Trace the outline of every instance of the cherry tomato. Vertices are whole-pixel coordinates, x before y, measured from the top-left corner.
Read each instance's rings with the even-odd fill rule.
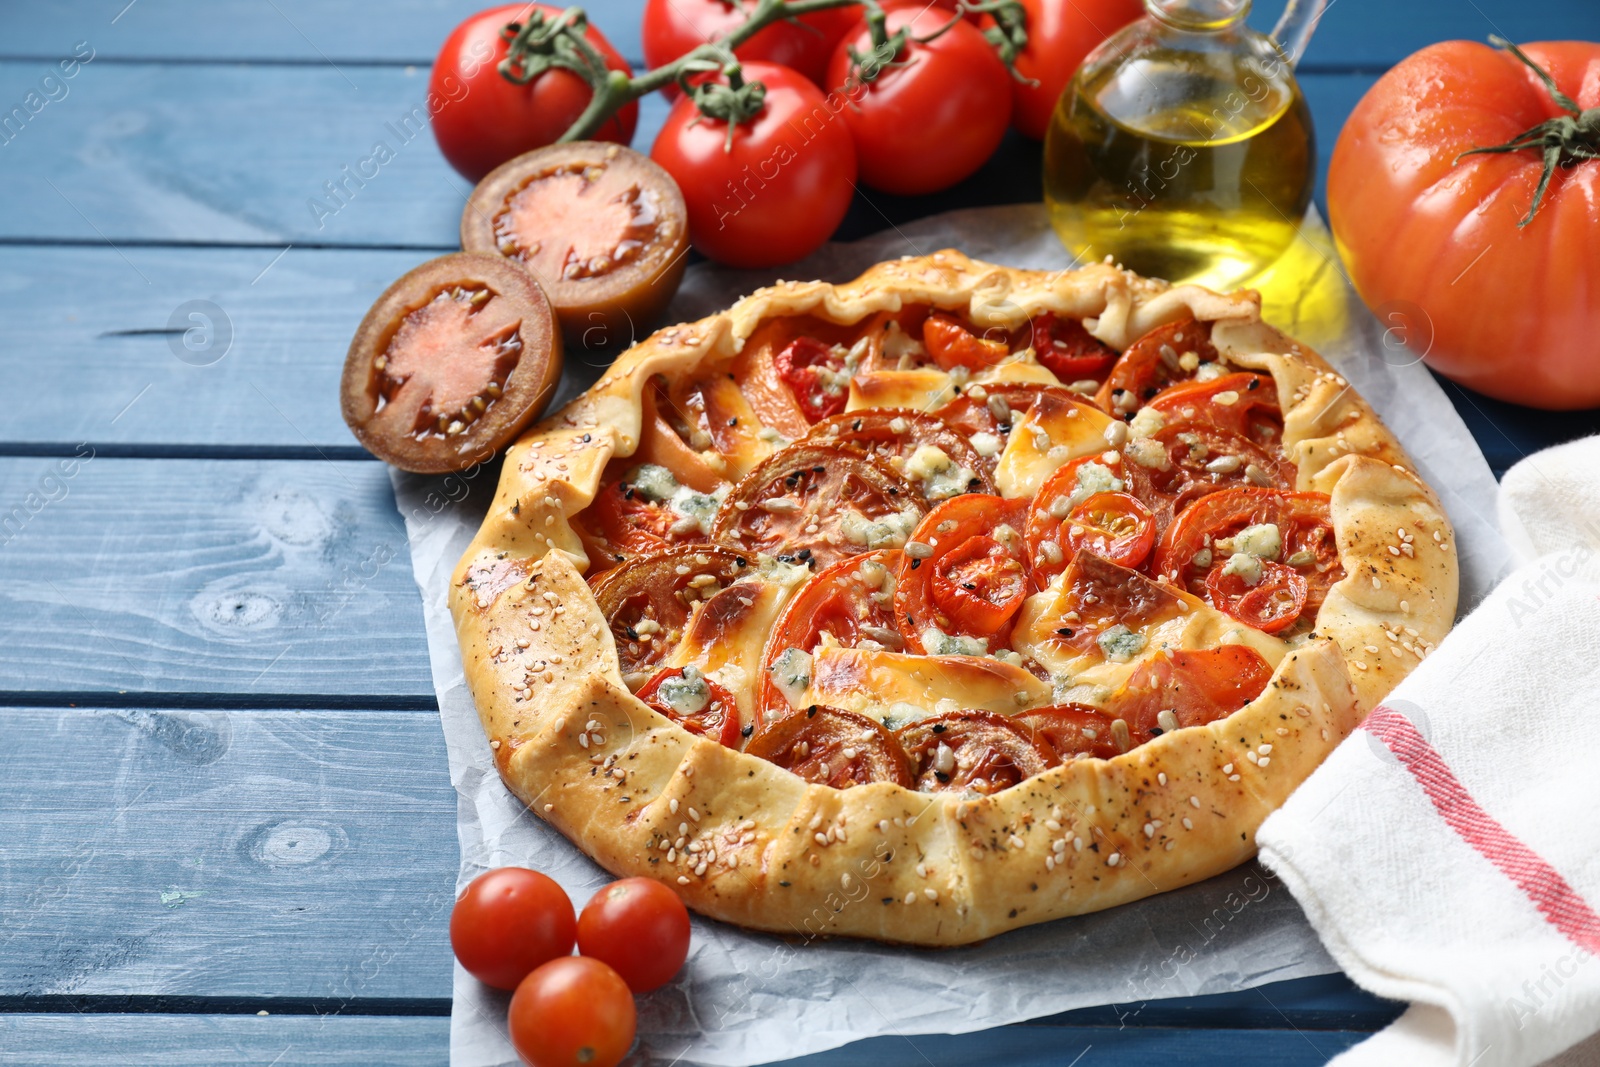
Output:
[[[593,95],[584,79],[566,70],[553,69],[520,86],[505,78],[496,67],[509,51],[501,30],[537,11],[549,20],[560,17],[562,8],[537,4],[517,3],[484,10],[463,21],[446,39],[431,70],[428,108],[434,112],[432,127],[442,154],[459,173],[474,182],[513,157],[557,141],[578,118]],[[638,104],[629,103],[589,139],[630,143],[637,123]],[[585,32],[585,39],[602,54],[608,68],[632,75],[631,68],[592,24]]]
[[[993,712],[975,710],[953,712],[918,720],[898,730],[895,735],[910,759],[917,790],[928,792],[949,791],[971,791],[989,795],[1019,783],[1061,762],[1047,741],[1037,737],[1028,726]]]
[[[1028,514],[1027,539],[1035,586],[1042,589],[1083,549],[1123,567],[1137,568],[1150,553],[1156,538],[1156,520],[1150,509],[1139,498],[1122,491],[1092,492],[1073,505],[1071,497],[1082,492],[1076,471],[1087,462],[1099,462],[1098,457],[1087,457],[1064,465],[1042,485]]]
[[[1013,124],[1023,135],[1042,141],[1059,97],[1084,57],[1110,35],[1144,13],[1142,0],[1022,0],[1027,19],[1028,42],[1015,61],[1020,79],[1013,79]]]
[[[716,740],[726,747],[737,748],[740,741],[741,722],[736,700],[731,692],[712,679],[703,677],[699,680],[706,688],[706,702],[697,710],[681,711],[659,696],[662,685],[685,677],[685,668],[668,668],[659,672],[636,694],[640,700],[693,733]]]
[[[1200,362],[1215,362],[1221,357],[1210,341],[1210,326],[1188,319],[1155,328],[1133,342],[1118,359],[1095,397],[1095,402],[1105,410],[1117,415],[1130,415],[1172,383],[1193,379],[1194,372],[1183,367],[1182,356],[1192,352]]]
[[[1302,614],[1308,595],[1307,579],[1291,567],[1273,561],[1262,561],[1262,575],[1253,586],[1238,574],[1226,574],[1222,568],[1213,568],[1206,578],[1206,588],[1213,604],[1231,616],[1266,633],[1277,633],[1289,627]]]
[[[937,192],[969,176],[991,156],[1004,135],[1011,113],[1011,75],[983,35],[974,25],[960,20],[928,44],[912,41],[890,66],[880,66],[878,76],[863,86],[852,68],[849,48],[868,56],[873,46],[865,24],[838,46],[829,65],[827,85],[844,87],[850,102],[841,113],[854,139],[863,182],[886,192],[905,195]],[[953,16],[937,7],[903,7],[887,12],[887,32],[908,28],[913,37],[928,37],[946,26]]]
[[[848,400],[848,389],[836,383],[836,376],[844,369],[844,354],[811,337],[799,337],[777,352],[774,358],[778,374],[794,395],[807,419],[814,422],[842,412]]]
[[[959,365],[970,370],[979,370],[995,365],[1011,355],[1010,346],[1005,341],[979,337],[949,315],[934,313],[926,319],[923,329],[923,342],[933,359],[942,369],[949,370]]]
[[[1103,378],[1117,358],[1117,352],[1088,333],[1081,321],[1047,312],[1033,318],[1030,323],[1030,342],[1038,362],[1065,384]]]
[[[548,962],[525,977],[511,999],[508,1018],[513,1046],[529,1067],[615,1067],[629,1051],[636,1033],[637,1013],[633,995],[624,979],[605,962],[585,956],[573,956]]]
[[[1020,554],[1027,549],[1020,530],[1025,524],[1027,499],[1009,500],[983,494],[968,494],[949,499],[931,511],[913,531],[909,544],[927,545],[931,555],[903,554],[894,590],[895,620],[910,652],[927,654],[923,635],[933,626],[947,636],[966,636],[988,640],[989,652],[1004,647],[1009,639],[1009,622],[1019,609],[1026,592],[1027,571]]]
[[[879,722],[854,712],[815,705],[782,717],[754,733],[745,752],[763,758],[810,782],[842,789],[882,781],[909,787],[913,779],[904,751],[895,739]]]
[[[1115,716],[1092,706],[1074,703],[1033,709],[1017,715],[1013,721],[1031,731],[1036,742],[1042,741],[1049,745],[1062,762],[1081,754],[1103,759],[1110,759],[1122,753],[1113,725]]]
[[[1270,376],[1244,372],[1223,375],[1206,381],[1193,381],[1170,386],[1148,403],[1169,420],[1209,424],[1246,438],[1259,445],[1275,446],[1282,436],[1282,419],[1275,383]]]
[[[861,14],[858,6],[850,5],[807,14],[770,25],[739,46],[733,54],[743,62],[759,61],[790,67],[825,89],[824,79],[834,47],[855,25]],[[646,67],[655,68],[669,63],[700,45],[720,39],[744,23],[755,5],[727,0],[645,0],[642,25],[642,45]],[[673,99],[679,94],[675,86],[667,94]]]
[[[506,867],[485,872],[470,883],[455,904],[450,918],[450,935],[453,951],[464,968],[484,983],[505,990],[513,990],[531,971],[551,960],[571,954],[576,932],[576,919],[571,902],[560,885],[544,874],[519,867]]]
[[[666,984],[678,973],[687,958],[692,933],[688,912],[678,895],[664,885],[648,878],[636,877],[618,880],[603,888],[584,907],[577,921],[577,941],[581,955],[602,961],[615,970],[635,994],[650,992]]]
[[[687,202],[691,243],[707,257],[736,267],[757,268],[792,262],[816,250],[832,235],[851,204],[857,170],[856,150],[840,112],[848,113],[847,101],[837,93],[827,98],[810,81],[786,67],[756,62],[743,65],[744,81],[759,81],[767,87],[763,108],[751,121],[734,126],[731,151],[727,146],[727,123],[705,118],[687,96],[677,100],[652,146],[651,157],[678,181]],[[726,84],[728,76],[718,72],[713,78]]]

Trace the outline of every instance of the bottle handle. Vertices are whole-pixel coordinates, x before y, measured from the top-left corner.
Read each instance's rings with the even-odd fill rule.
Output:
[[[1278,44],[1291,66],[1297,65],[1304,53],[1312,34],[1328,4],[1328,0],[1289,0],[1279,21],[1270,34]]]

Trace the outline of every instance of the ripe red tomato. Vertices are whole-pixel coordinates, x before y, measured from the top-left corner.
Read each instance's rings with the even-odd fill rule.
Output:
[[[450,921],[450,935],[453,951],[464,968],[485,983],[499,989],[514,990],[529,972],[551,960],[571,954],[576,934],[576,920],[573,907],[564,890],[545,874],[523,868],[507,867],[489,871],[470,882],[453,908]]]
[[[428,102],[434,133],[442,154],[459,173],[474,182],[502,163],[518,155],[557,141],[579,116],[593,95],[586,81],[565,70],[551,70],[521,86],[501,76],[496,66],[507,54],[508,44],[500,35],[506,24],[524,19],[533,10],[553,19],[561,14],[562,8],[524,3],[485,9],[462,22],[446,39],[433,66]],[[630,143],[638,118],[638,103],[630,103],[604,124],[591,139]],[[632,75],[631,67],[592,24],[584,36],[605,57],[608,68]]]
[[[634,877],[611,883],[594,896],[584,908],[578,920],[579,952],[612,966],[634,993],[646,993],[664,985],[678,973],[687,958],[691,934],[689,914],[680,898],[671,889],[648,878]]]
[[[751,268],[773,266],[802,258],[826,242],[842,220],[852,199],[857,168],[855,147],[839,112],[848,113],[848,102],[838,93],[828,97],[797,72],[777,65],[754,62],[742,65],[745,81],[760,81],[768,88],[763,108],[752,121],[735,127],[731,151],[726,148],[727,124],[703,117],[688,97],[677,100],[651,150],[651,157],[672,175],[685,193],[692,244],[708,257],[733,266]]]
[[[827,85],[843,86],[850,103],[842,113],[855,141],[863,181],[890,194],[919,194],[941,190],[971,175],[991,156],[1003,137],[1011,115],[1011,75],[979,29],[962,20],[928,44],[911,42],[897,61],[864,86],[852,78],[849,47],[864,55],[872,51],[870,35],[864,24],[836,48],[828,72]],[[905,26],[916,37],[928,36],[948,24],[951,14],[937,7],[906,7],[889,10],[886,27],[891,34]]]
[[[1012,123],[1022,134],[1037,140],[1043,139],[1057,101],[1082,60],[1107,37],[1140,16],[1145,8],[1141,0],[1021,0],[1027,19],[1028,45],[1016,56],[1016,70],[1027,82],[1012,79],[1013,108]]]
[[[523,1060],[532,1067],[616,1067],[633,1043],[637,1022],[636,1006],[626,982],[606,962],[583,956],[572,956],[551,961],[533,971],[518,985],[510,1004],[508,1018],[512,1043]]]
[[[854,27],[861,14],[857,4],[805,14],[792,21],[784,20],[766,27],[735,50],[735,56],[742,61],[768,62],[792,68],[821,86],[835,45]],[[723,0],[646,0],[642,22],[643,54],[648,67],[655,68],[669,63],[700,45],[720,39],[745,22],[755,5]],[[669,97],[678,95],[675,87],[669,91]]]
[[[1356,107],[1335,145],[1328,176],[1329,218],[1353,283],[1383,323],[1441,373],[1471,388],[1503,399],[1555,410],[1600,405],[1600,362],[1594,359],[1600,314],[1600,160],[1565,160],[1555,169],[1538,211],[1523,227],[1543,166],[1541,149],[1460,157],[1473,148],[1499,145],[1564,112],[1531,70],[1509,53],[1461,40],[1426,47],[1385,73]],[[1570,41],[1524,45],[1522,50],[1583,108],[1600,106],[1600,43]]]

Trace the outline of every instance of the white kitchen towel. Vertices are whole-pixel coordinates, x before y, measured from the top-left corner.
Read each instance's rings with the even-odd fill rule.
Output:
[[[1394,1025],[1334,1060],[1336,1067],[1522,1067],[1560,1056],[1560,1064],[1600,1063],[1600,996],[1600,668],[1600,436],[1537,453],[1514,466],[1503,479],[1499,505],[1501,524],[1521,563],[1263,826],[1258,835],[1262,860],[1288,885],[1336,962],[1363,988],[1413,1005]]]

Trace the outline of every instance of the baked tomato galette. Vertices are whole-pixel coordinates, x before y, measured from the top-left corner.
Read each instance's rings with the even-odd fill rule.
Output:
[[[1449,629],[1458,590],[1452,531],[1436,498],[1365,402],[1316,354],[1260,322],[1257,295],[1168,286],[1104,265],[1048,275],[993,266],[950,252],[880,264],[850,284],[779,283],[706,320],[661,331],[624,354],[594,388],[526,433],[508,454],[492,509],[455,575],[452,595],[467,676],[506,784],[609,871],[664,880],[702,913],[753,928],[959,945],[1025,924],[1104,908],[1223,872],[1253,854],[1255,829]]]

